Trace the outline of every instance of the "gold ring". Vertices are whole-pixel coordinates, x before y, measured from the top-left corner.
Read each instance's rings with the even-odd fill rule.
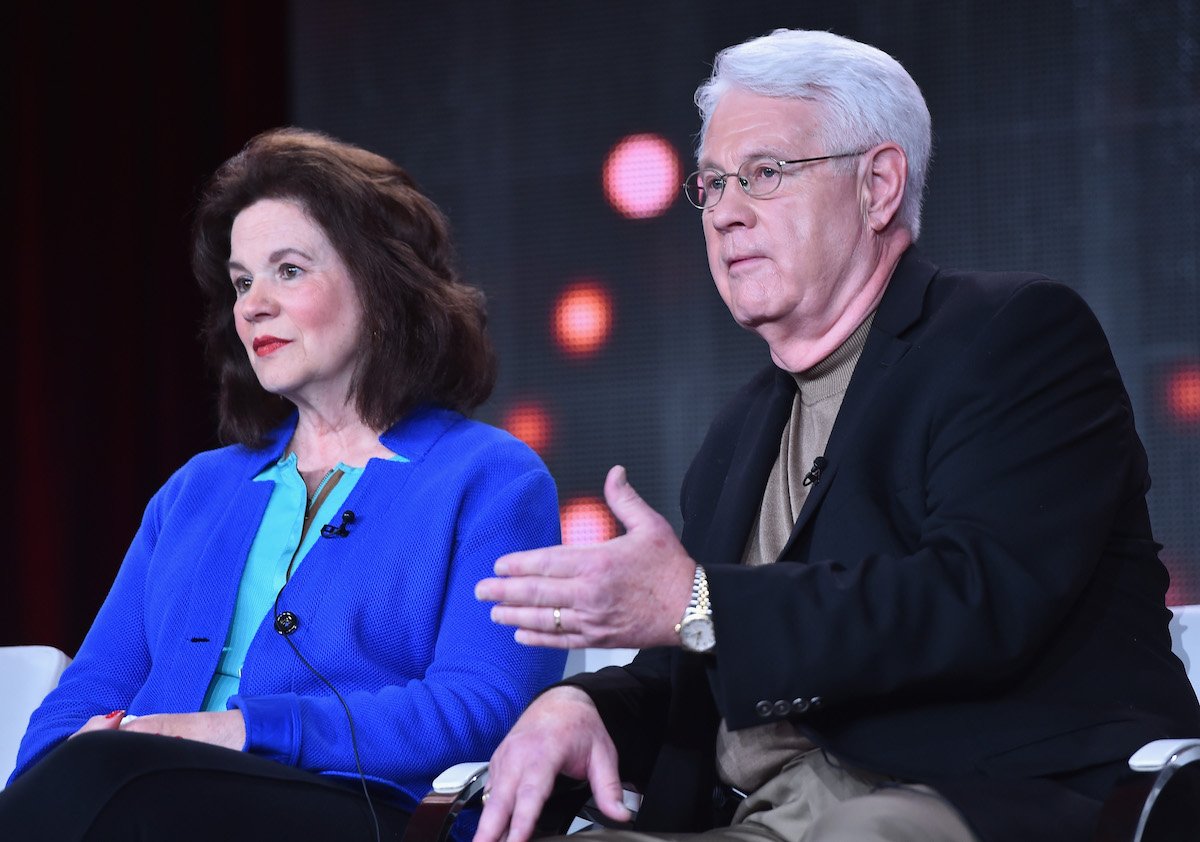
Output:
[[[553,616],[555,627],[555,631],[560,634],[563,630],[561,619],[561,609],[556,607],[553,611]]]

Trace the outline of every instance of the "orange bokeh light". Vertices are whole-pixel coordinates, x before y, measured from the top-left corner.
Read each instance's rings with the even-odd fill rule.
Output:
[[[501,426],[511,434],[525,443],[540,455],[544,456],[552,441],[553,435],[553,425],[550,415],[540,403],[531,400],[514,403],[503,416]]]
[[[604,501],[598,498],[585,496],[571,499],[560,507],[563,543],[569,545],[599,543],[617,536],[617,523]]]
[[[603,165],[603,186],[606,199],[617,212],[628,218],[641,219],[660,216],[671,206],[680,194],[683,175],[681,162],[672,145],[658,134],[642,133],[623,137],[610,151]]]
[[[1166,382],[1165,396],[1167,408],[1172,418],[1176,421],[1188,424],[1200,424],[1200,364],[1190,364],[1179,367],[1170,374]]]
[[[614,319],[614,308],[612,296],[604,285],[595,281],[585,280],[570,284],[563,290],[555,304],[552,319],[552,333],[557,344],[568,356],[584,357],[593,355],[606,343],[611,333]]]

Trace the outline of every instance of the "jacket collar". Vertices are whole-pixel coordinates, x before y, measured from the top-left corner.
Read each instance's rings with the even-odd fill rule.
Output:
[[[417,407],[380,435],[378,440],[390,450],[411,462],[419,462],[450,427],[466,419],[460,413],[440,407],[424,404]],[[284,451],[294,433],[298,420],[298,413],[293,411],[287,419],[268,434],[267,443],[260,449],[246,449],[250,471],[256,474],[284,455]]]
[[[938,272],[937,267],[921,256],[915,246],[910,246],[901,257],[876,312],[869,335],[840,408],[824,453],[826,463],[819,480],[811,487],[782,555],[788,553],[824,498],[835,479],[838,468],[860,421],[864,416],[880,385],[887,377],[892,367],[904,357],[912,343],[903,336],[921,319],[929,284]]]

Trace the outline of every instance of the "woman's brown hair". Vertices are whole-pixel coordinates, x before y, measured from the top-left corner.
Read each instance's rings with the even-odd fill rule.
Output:
[[[418,404],[431,403],[468,413],[488,398],[496,380],[496,357],[485,330],[486,316],[482,291],[461,281],[455,265],[447,220],[401,167],[383,157],[316,132],[287,128],[261,133],[218,169],[205,188],[195,219],[192,266],[207,301],[203,333],[208,356],[219,376],[219,432],[222,440],[258,447],[293,409],[291,404],[261,388],[236,331],[233,313],[235,297],[228,269],[231,225],[240,212],[261,199],[294,200],[322,228],[346,266],[361,302],[363,315],[360,357],[351,385],[351,397],[363,422],[375,429],[387,429]]]

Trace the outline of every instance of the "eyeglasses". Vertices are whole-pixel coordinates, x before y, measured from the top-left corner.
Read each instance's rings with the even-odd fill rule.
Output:
[[[686,197],[693,206],[702,210],[714,207],[723,196],[728,178],[735,177],[746,194],[757,199],[775,192],[781,184],[784,166],[851,157],[863,154],[866,150],[783,161],[767,158],[756,158],[747,161],[740,166],[736,173],[723,173],[711,168],[697,171],[689,176],[683,186]]]

